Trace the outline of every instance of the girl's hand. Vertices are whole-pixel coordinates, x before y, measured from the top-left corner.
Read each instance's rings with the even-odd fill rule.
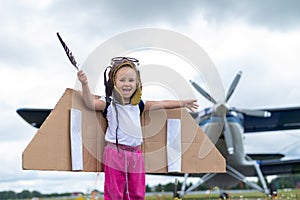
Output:
[[[198,109],[199,105],[197,104],[197,100],[195,99],[190,99],[186,100],[182,100],[182,102],[181,102],[183,107],[185,107],[191,111],[194,112],[195,109]]]
[[[88,80],[86,74],[81,70],[79,70],[77,74],[79,80],[82,84],[83,85],[87,85],[88,84]]]

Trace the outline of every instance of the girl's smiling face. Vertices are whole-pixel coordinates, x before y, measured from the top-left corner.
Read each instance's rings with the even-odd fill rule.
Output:
[[[123,103],[129,103],[130,101],[131,96],[133,95],[137,88],[137,75],[135,71],[135,70],[130,67],[126,67],[126,66],[121,68],[116,72],[115,79],[115,83],[117,88],[121,93],[123,97],[125,102]]]

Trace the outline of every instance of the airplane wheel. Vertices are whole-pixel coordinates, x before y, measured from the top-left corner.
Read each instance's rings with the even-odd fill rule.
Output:
[[[272,198],[272,199],[277,197],[277,189],[274,183],[272,184],[270,184],[270,190],[269,188],[270,193],[269,194]]]
[[[181,200],[180,195],[177,193],[173,198],[173,200]]]
[[[229,197],[230,196],[226,193],[224,192],[220,194],[220,199],[225,200],[223,199],[228,199]]]

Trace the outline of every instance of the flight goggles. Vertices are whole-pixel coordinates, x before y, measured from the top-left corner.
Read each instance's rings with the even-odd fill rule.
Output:
[[[115,57],[111,59],[111,63],[112,65],[116,62],[120,62],[124,60],[127,61],[131,62],[137,65],[139,65],[139,60],[135,58],[129,57]]]

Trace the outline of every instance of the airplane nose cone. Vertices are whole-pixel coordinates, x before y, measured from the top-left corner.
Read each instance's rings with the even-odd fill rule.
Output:
[[[213,109],[215,114],[217,114],[215,115],[222,117],[220,116],[224,116],[228,113],[229,107],[229,105],[225,103],[218,103],[216,104],[215,104]]]

